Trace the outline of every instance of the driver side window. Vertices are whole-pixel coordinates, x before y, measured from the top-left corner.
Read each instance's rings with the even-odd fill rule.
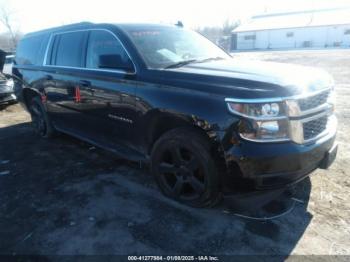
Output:
[[[106,31],[100,30],[94,30],[90,32],[87,51],[86,64],[86,68],[97,69],[110,69],[130,71],[134,71],[132,63],[129,57],[124,48],[118,40],[110,33]]]

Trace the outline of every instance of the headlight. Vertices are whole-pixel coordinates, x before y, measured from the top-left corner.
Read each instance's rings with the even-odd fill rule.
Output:
[[[284,141],[289,140],[289,128],[288,121],[286,114],[285,104],[280,101],[273,102],[243,103],[232,101],[226,101],[229,109],[233,113],[244,117],[241,121],[239,127],[239,132],[242,138],[258,142]]]
[[[228,102],[228,106],[229,108],[233,113],[252,118],[265,118],[284,117],[285,115],[285,108],[282,103],[278,102],[268,103],[244,103]]]

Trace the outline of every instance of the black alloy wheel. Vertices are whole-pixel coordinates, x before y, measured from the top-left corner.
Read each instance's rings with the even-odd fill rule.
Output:
[[[215,164],[209,152],[209,142],[197,132],[189,129],[180,128],[169,132],[162,136],[156,143],[152,151],[152,171],[160,188],[164,194],[176,200],[192,206],[198,207],[212,205],[218,198],[218,176]]]
[[[32,124],[37,134],[38,134],[42,137],[47,138],[51,137],[54,135],[55,131],[53,127],[50,122],[49,118],[41,101],[40,97],[37,96],[32,99],[30,104],[29,111],[31,115],[32,120]]]
[[[32,123],[35,129],[35,130],[39,135],[44,137],[46,133],[46,125],[44,115],[40,107],[37,103],[33,103],[31,107],[31,109]]]
[[[184,200],[188,200],[193,199],[200,197],[203,193],[205,189],[206,178],[204,168],[193,153],[185,148],[178,145],[173,145],[173,147],[165,149],[163,153],[163,156],[158,168],[161,176],[162,184],[168,189],[171,194],[177,198]]]

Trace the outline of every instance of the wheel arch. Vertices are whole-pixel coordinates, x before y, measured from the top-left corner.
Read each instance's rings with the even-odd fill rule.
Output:
[[[145,138],[147,149],[147,154],[150,154],[154,145],[159,138],[164,134],[174,129],[179,128],[187,128],[192,131],[196,132],[210,142],[211,148],[210,147],[211,152],[210,152],[214,159],[218,164],[220,168],[220,172],[226,172],[226,162],[224,156],[224,150],[220,141],[219,135],[207,121],[193,115],[187,115],[169,112],[165,112],[155,111],[150,114],[147,118],[146,122],[148,126],[146,131]]]
[[[30,103],[32,99],[32,98],[37,97],[41,97],[41,95],[39,91],[35,89],[31,88],[23,88],[22,92],[23,102],[27,109],[29,109]]]

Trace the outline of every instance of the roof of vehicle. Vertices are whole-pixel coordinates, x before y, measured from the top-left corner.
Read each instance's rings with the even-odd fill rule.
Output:
[[[173,28],[177,26],[175,25],[169,24],[151,23],[120,23],[116,24],[113,24],[116,26],[123,29],[132,30],[138,30],[154,28]]]
[[[177,27],[174,25],[165,24],[145,23],[118,23],[114,24],[110,23],[101,23],[97,24],[89,22],[81,22],[79,23],[71,24],[63,26],[51,28],[46,29],[26,34],[25,37],[29,37],[46,33],[51,33],[60,31],[65,30],[72,30],[87,29],[93,27],[91,26],[111,25],[126,30],[140,30],[160,28],[173,27]]]
[[[89,26],[93,25],[93,23],[89,22],[80,22],[82,23],[78,23],[61,26],[52,28],[50,28],[38,31],[26,34],[25,37],[28,37],[42,34],[46,33],[50,33],[63,30],[64,29],[68,30],[83,29]]]

